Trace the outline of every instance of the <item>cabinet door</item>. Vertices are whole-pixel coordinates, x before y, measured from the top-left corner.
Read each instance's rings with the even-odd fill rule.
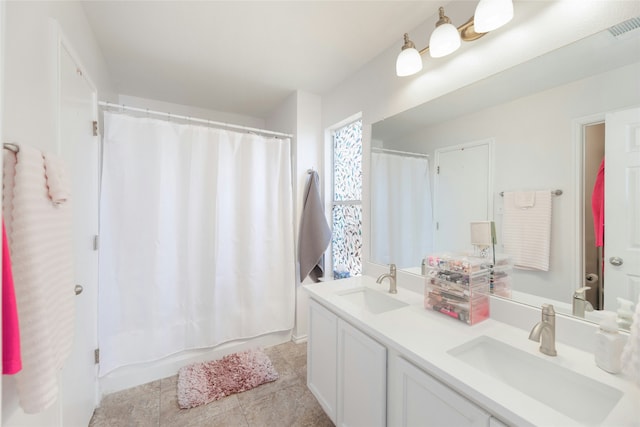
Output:
[[[338,327],[338,426],[353,427],[373,427],[386,425],[386,348],[345,322],[339,319]]]
[[[457,393],[402,358],[396,358],[393,370],[395,389],[390,391],[391,405],[398,405],[396,413],[399,419],[389,420],[391,424],[405,427],[424,426],[433,426],[442,427],[449,426],[462,427],[466,426],[485,427],[489,426],[490,415]],[[392,397],[391,393],[396,393]]]
[[[337,317],[332,313],[313,300],[310,300],[309,311],[309,334],[307,358],[307,385],[331,420],[336,424],[336,411],[337,395],[336,385],[337,371],[336,367],[337,355]]]

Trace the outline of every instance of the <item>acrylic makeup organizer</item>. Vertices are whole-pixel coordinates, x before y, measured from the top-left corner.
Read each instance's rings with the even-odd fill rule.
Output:
[[[425,281],[424,307],[446,315],[471,325],[475,324],[489,317],[489,304],[491,265],[485,259],[460,255],[427,255],[427,272]]]

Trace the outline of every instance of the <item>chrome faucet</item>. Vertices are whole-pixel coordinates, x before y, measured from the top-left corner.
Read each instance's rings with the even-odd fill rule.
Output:
[[[585,311],[593,311],[594,309],[591,303],[586,300],[586,291],[592,288],[586,286],[576,290],[574,293],[572,302],[572,315],[584,318],[585,316]]]
[[[557,352],[555,348],[555,311],[553,305],[549,304],[543,304],[542,307],[541,321],[534,326],[529,336],[530,340],[536,341],[541,343],[540,347],[540,351],[544,354],[551,356],[557,356]]]
[[[388,292],[392,294],[396,294],[397,292],[396,279],[396,265],[394,264],[390,264],[390,272],[381,275],[377,278],[376,283],[381,284],[384,279],[388,277],[390,284],[389,290]]]

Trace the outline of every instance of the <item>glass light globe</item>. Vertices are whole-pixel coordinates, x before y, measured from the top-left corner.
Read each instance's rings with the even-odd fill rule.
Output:
[[[476,8],[474,16],[474,30],[479,33],[485,33],[496,29],[508,23],[513,17],[514,13],[512,0],[480,0]]]
[[[421,56],[417,49],[413,48],[407,48],[402,50],[399,54],[397,58],[396,65],[396,73],[399,77],[412,75],[422,70],[423,65]]]
[[[460,35],[456,27],[449,23],[438,25],[430,37],[429,46],[429,50],[431,57],[436,58],[445,56],[451,54],[459,48],[461,44],[461,40]]]

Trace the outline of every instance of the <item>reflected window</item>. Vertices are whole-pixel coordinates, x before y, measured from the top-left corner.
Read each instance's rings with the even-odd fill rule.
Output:
[[[332,241],[332,262],[334,274],[334,278],[339,278],[360,275],[362,271],[362,148],[362,120],[357,120],[333,131],[333,186],[332,219],[333,228]]]

